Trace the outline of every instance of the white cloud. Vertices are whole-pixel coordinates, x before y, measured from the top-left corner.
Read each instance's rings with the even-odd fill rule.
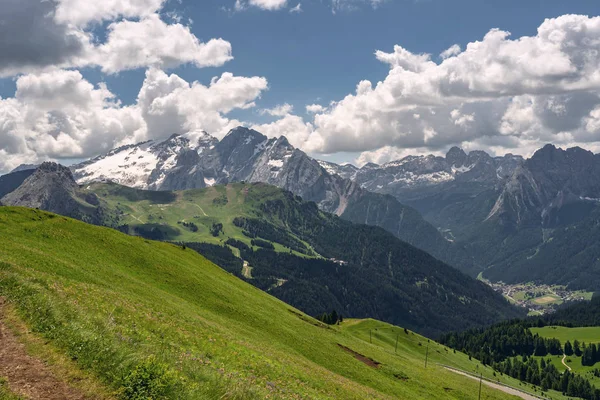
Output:
[[[457,55],[461,53],[461,48],[458,44],[454,44],[454,45],[442,52],[440,55],[441,58],[446,59]]]
[[[253,125],[252,128],[264,134],[268,137],[276,137],[285,136],[294,147],[302,148],[315,128],[311,124],[306,122],[300,117],[295,115],[287,114],[273,123],[258,125]]]
[[[309,113],[320,113],[325,111],[326,109],[327,108],[317,104],[306,105],[306,112]]]
[[[17,89],[14,97],[0,100],[0,170],[5,172],[24,162],[37,162],[49,159],[81,158],[94,156],[122,144],[163,137],[175,132],[180,133],[191,131],[205,130],[223,137],[231,128],[240,125],[240,121],[229,119],[226,114],[235,109],[252,107],[255,101],[268,86],[266,79],[259,77],[240,77],[227,73],[213,79],[208,86],[195,82],[189,83],[174,74],[168,75],[159,69],[149,69],[135,105],[123,106],[103,83],[96,86],[85,80],[78,71],[56,70],[39,74],[30,74],[19,77],[16,82]]]
[[[287,0],[249,0],[249,4],[256,7],[267,10],[278,10],[285,7],[287,4]]]
[[[297,5],[289,10],[290,13],[299,13],[303,12],[303,10],[301,4],[302,3],[298,3]]]
[[[89,155],[112,148],[114,144],[127,137],[136,135],[140,130],[145,129],[144,123],[136,107],[122,107],[111,92],[103,85],[95,87],[84,79],[78,71],[55,70],[37,75],[27,75],[19,77],[16,83],[17,89],[14,98],[0,100],[0,146],[1,150],[0,170],[7,170],[23,162],[30,162],[50,158],[67,158]]]
[[[165,0],[111,0],[91,2],[82,0],[41,1],[37,0],[6,0],[0,20],[0,36],[11,40],[0,40],[0,77],[8,77],[20,74],[37,73],[58,68],[100,67],[105,73],[114,73],[131,69],[152,67],[171,68],[184,64],[191,64],[197,67],[220,66],[232,59],[231,44],[223,39],[212,39],[203,43],[191,32],[190,28],[179,23],[168,24],[163,21],[157,12],[162,6]],[[95,24],[105,21],[114,21],[107,26],[106,36],[100,41],[92,33]],[[172,12],[167,18],[174,19]]]
[[[199,130],[204,130],[218,137],[224,136],[232,127],[242,124],[238,121],[227,119],[226,114],[235,109],[243,109],[253,107],[263,91],[268,89],[267,79],[260,77],[239,77],[226,72],[219,77],[213,78],[210,85],[206,86],[196,82],[190,84],[174,74],[168,75],[162,71],[156,69],[152,69],[147,72],[145,80],[138,97],[138,103],[145,120],[148,124],[148,136],[152,138],[164,137],[170,133],[178,133]]]
[[[509,33],[493,28],[481,41],[469,43],[461,53],[456,48],[445,55],[454,54],[437,63],[427,54],[415,54],[397,45],[392,53],[376,52],[377,59],[390,65],[390,71],[384,80],[375,84],[365,81],[358,83],[356,91],[314,116],[314,131],[303,146],[306,150],[330,153],[342,151],[355,152],[370,152],[388,146],[399,149],[436,151],[456,144],[468,147],[475,145],[498,151],[522,152],[550,141],[559,144],[593,144],[600,142],[597,125],[600,102],[600,17],[567,15],[544,21],[536,36],[510,39]]]
[[[120,21],[109,25],[107,39],[105,43],[97,48],[94,54],[93,64],[100,65],[104,72],[111,73],[125,70],[151,66],[162,68],[172,68],[181,64],[190,63],[198,67],[221,66],[233,58],[231,54],[231,44],[223,39],[213,39],[206,43],[202,43],[191,32],[189,28],[178,23],[169,25],[162,21],[157,14],[153,14],[140,21]]]
[[[260,110],[260,114],[263,115],[269,114],[267,115],[282,117],[293,112],[293,106],[287,103],[283,103],[285,104],[278,105],[275,107],[271,109],[264,109]]]
[[[127,18],[137,18],[149,16],[161,9],[166,0],[103,0],[99,1],[79,0],[57,0],[57,6],[55,16],[55,20],[59,23],[71,24],[81,27],[93,22],[110,21],[114,20],[120,17]]]
[[[243,11],[247,9],[251,6],[264,10],[272,11],[281,10],[287,6],[287,0],[236,0],[232,11]]]

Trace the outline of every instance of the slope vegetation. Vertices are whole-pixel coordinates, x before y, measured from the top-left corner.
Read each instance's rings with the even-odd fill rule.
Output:
[[[326,326],[232,276],[189,249],[125,235],[110,229],[94,226],[38,210],[9,207],[0,207],[0,295],[7,299],[36,334],[41,336],[76,362],[78,367],[92,372],[123,398],[224,399],[303,398],[326,399],[472,399],[479,383],[432,365],[425,369],[409,351],[403,358],[359,338],[342,327]],[[486,389],[486,399],[509,398],[505,394]],[[411,340],[428,340],[411,334]]]
[[[305,202],[291,193],[268,184],[236,184],[176,192],[152,192],[137,190],[113,184],[91,184],[81,196],[98,198],[101,211],[93,210],[92,215],[116,216],[121,231],[153,239],[184,242],[227,270],[312,315],[335,309],[343,315],[362,318],[371,317],[402,325],[432,337],[446,331],[484,325],[503,319],[520,316],[520,312],[487,286],[461,273],[377,227],[354,224],[319,210],[314,203]],[[222,249],[196,245],[192,242],[205,242],[230,246]],[[245,274],[242,259],[253,269]]]

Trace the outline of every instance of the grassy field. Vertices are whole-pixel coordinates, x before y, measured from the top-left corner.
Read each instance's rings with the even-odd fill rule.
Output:
[[[563,301],[560,297],[553,294],[549,294],[542,296],[532,299],[532,302],[539,305],[560,304],[564,303],[563,302]]]
[[[119,217],[119,223],[131,226],[157,225],[165,227],[166,241],[201,242],[221,244],[230,237],[241,241],[252,247],[250,238],[244,235],[241,228],[233,224],[234,217],[254,217],[254,210],[259,206],[258,201],[249,193],[248,186],[241,183],[177,192],[155,192],[141,191],[113,184],[97,183],[85,187],[85,191],[97,194],[106,209],[115,210]],[[266,185],[261,185],[261,202],[269,198],[269,190],[275,198],[281,194],[280,189]],[[222,231],[216,237],[210,232],[214,223],[223,223]],[[277,243],[273,243],[276,251],[288,252],[291,250]],[[182,223],[193,223],[197,228],[197,232]],[[296,255],[305,256],[295,251],[291,251]],[[310,245],[301,241],[310,249]]]
[[[399,335],[399,354],[394,354],[383,332],[385,327],[396,333],[401,329],[374,321],[349,321],[340,326],[326,326],[225,272],[196,253],[171,244],[150,241],[36,210],[0,207],[0,295],[8,299],[11,309],[46,343],[75,362],[76,368],[91,374],[121,398],[224,399],[476,399],[478,382],[449,372],[435,363],[440,362],[471,370],[482,368],[464,355],[445,350],[441,345],[430,344],[430,364],[424,368],[422,351],[428,339],[411,333]],[[504,393],[484,387],[484,399],[513,398]],[[383,328],[373,344],[367,342],[367,332],[374,323]]]
[[[563,344],[568,340],[572,342],[576,340],[587,343],[600,343],[600,327],[576,327],[572,328],[556,326],[549,326],[541,328],[529,328],[533,333],[545,338],[555,338],[560,340]]]
[[[600,327],[576,327],[572,328],[556,326],[549,326],[541,328],[529,328],[533,333],[545,338],[555,338],[560,340],[563,345],[567,340],[573,343],[575,339],[582,343],[600,343]],[[600,379],[593,375],[593,370],[600,367],[599,363],[593,366],[582,366],[580,357],[573,355],[567,357],[565,361],[567,365],[571,368],[573,372],[582,374],[593,383],[596,387],[600,388]],[[551,359],[553,364],[562,372],[567,369],[561,362],[563,356],[553,356]]]
[[[482,365],[477,359],[469,359],[469,355],[459,352],[455,352],[451,349],[436,342],[422,337],[404,329],[377,320],[346,320],[341,325],[342,330],[349,333],[358,338],[375,346],[380,347],[389,353],[409,362],[419,362],[424,367],[426,355],[428,360],[428,367],[442,365],[453,367],[476,375],[480,375],[489,380],[507,385],[538,396],[541,394],[541,388],[521,382],[511,377],[495,372],[492,368]],[[569,398],[556,391],[550,391],[545,394],[547,398],[564,400]]]

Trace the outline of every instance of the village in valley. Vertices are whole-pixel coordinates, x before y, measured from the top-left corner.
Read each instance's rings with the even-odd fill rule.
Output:
[[[592,294],[591,292],[569,290],[562,286],[539,284],[530,283],[510,284],[506,284],[502,282],[497,282],[493,283],[480,278],[484,282],[492,287],[495,291],[500,293],[512,303],[528,309],[530,315],[542,315],[554,312],[557,307],[565,303],[578,301],[591,300]]]

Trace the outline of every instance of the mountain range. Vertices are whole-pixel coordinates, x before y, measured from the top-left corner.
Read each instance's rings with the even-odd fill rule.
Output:
[[[315,202],[321,210],[335,214],[349,221],[382,227],[404,241],[428,252],[441,260],[464,270],[472,269],[472,261],[464,249],[448,240],[413,208],[402,204],[393,196],[371,192],[350,179],[331,173],[316,160],[291,145],[285,137],[269,138],[254,130],[240,127],[232,130],[220,141],[205,133],[199,136],[173,135],[164,141],[151,141],[119,148],[84,163],[72,166],[73,175],[77,182],[83,185],[93,182],[108,181],[138,189],[163,190],[179,190],[200,188],[234,182],[262,182],[290,191],[306,200]]]
[[[326,164],[330,171],[358,183],[364,189],[394,196],[401,202],[415,208],[433,225],[472,256],[474,261],[469,269],[462,269],[474,276],[482,272],[486,278],[512,283],[534,281],[545,283],[566,285],[576,289],[596,289],[600,283],[599,243],[600,201],[600,156],[577,147],[564,150],[547,144],[528,159],[510,154],[503,157],[492,157],[481,150],[467,154],[459,148],[452,148],[445,157],[425,156],[412,156],[382,165],[368,164],[361,168]]]
[[[69,168],[53,163],[43,163],[16,189],[0,199],[3,205],[43,209],[94,224],[112,227],[127,233],[152,239],[180,243],[199,252],[228,271],[311,315],[334,309],[346,316],[379,318],[433,336],[452,330],[480,326],[521,315],[522,311],[515,308],[486,285],[441,262],[425,252],[403,242],[382,228],[354,223],[319,210],[314,202],[308,202],[288,191],[263,183],[239,183],[178,191],[152,191],[131,188],[114,183],[93,182],[79,187]]]
[[[411,156],[381,165],[371,163],[358,168],[350,164],[340,165],[314,159],[290,144],[285,137],[269,138],[256,131],[241,127],[232,130],[220,141],[206,133],[198,135],[173,135],[164,141],[152,141],[121,147],[71,168],[75,180],[82,185],[101,181],[112,182],[138,189],[163,191],[201,188],[234,182],[262,182],[282,188],[313,202],[323,211],[335,214],[349,221],[382,227],[400,239],[421,249],[474,277],[480,275],[488,279],[513,283],[528,281],[565,285],[573,289],[595,289],[600,283],[600,228],[600,156],[579,148],[561,149],[549,144],[527,159],[511,154],[495,158],[482,151],[466,152],[454,146],[445,156]],[[1,178],[13,185],[30,172],[25,169]]]

